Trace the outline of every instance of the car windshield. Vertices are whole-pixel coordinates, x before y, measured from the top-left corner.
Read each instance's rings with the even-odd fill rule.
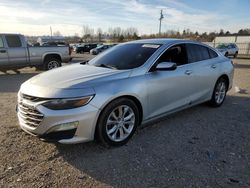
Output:
[[[91,65],[109,68],[114,68],[119,70],[130,69],[136,68],[144,64],[149,58],[160,46],[159,44],[153,44],[133,43],[128,43],[126,44],[121,44],[114,47],[100,55],[90,61],[89,60],[89,65]]]

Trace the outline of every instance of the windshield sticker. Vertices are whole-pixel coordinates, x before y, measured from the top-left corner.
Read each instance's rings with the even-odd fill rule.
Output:
[[[160,45],[152,44],[143,44],[142,47],[149,48],[155,48],[153,49],[159,48]]]

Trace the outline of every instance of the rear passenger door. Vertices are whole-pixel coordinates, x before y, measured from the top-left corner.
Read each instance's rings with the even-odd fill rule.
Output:
[[[8,47],[9,65],[11,66],[15,65],[16,66],[24,66],[28,64],[28,56],[26,46],[25,47],[23,43],[22,45],[22,42],[19,36],[17,35],[5,35],[6,42]]]
[[[195,92],[190,96],[191,102],[194,103],[202,102],[209,99],[212,95],[213,90],[216,80],[218,73],[218,59],[215,57],[218,57],[217,53],[215,52],[211,49],[207,47],[202,45],[190,43],[186,45],[187,49],[188,62],[191,70],[192,70],[192,75],[195,81],[194,80],[193,87],[195,88]]]
[[[3,37],[0,35],[0,66],[4,66],[8,65],[9,61],[8,63],[8,53],[7,48],[5,48]]]

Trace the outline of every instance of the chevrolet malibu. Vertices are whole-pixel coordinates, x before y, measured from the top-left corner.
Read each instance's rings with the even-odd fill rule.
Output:
[[[195,41],[172,39],[149,39],[124,43],[111,48],[88,62],[71,65],[45,72],[34,77],[22,84],[18,96],[17,112],[20,125],[23,130],[44,140],[50,140],[65,144],[79,143],[97,139],[106,145],[118,146],[126,143],[131,137],[139,125],[144,124],[171,113],[205,102],[215,107],[221,106],[225,99],[227,91],[232,87],[233,72],[234,70],[232,62],[214,49],[204,44]]]

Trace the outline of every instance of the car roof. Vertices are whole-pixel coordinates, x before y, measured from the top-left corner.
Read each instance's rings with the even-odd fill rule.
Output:
[[[141,43],[156,44],[166,44],[174,42],[179,42],[192,41],[190,40],[179,39],[171,38],[156,38],[154,39],[144,39],[128,42],[131,43]]]
[[[157,38],[155,39],[144,39],[138,40],[127,42],[128,43],[134,43],[149,44],[153,44],[166,45],[180,42],[181,43],[188,43],[200,45],[207,47],[211,49],[212,49],[214,48],[206,44],[199,41],[184,39],[168,38]]]

